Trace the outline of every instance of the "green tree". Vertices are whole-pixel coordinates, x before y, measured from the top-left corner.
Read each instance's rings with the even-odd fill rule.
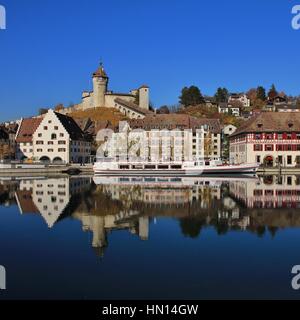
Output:
[[[218,87],[217,91],[215,95],[216,96],[214,96],[217,103],[227,102],[228,101],[229,93],[227,89],[225,88]]]
[[[189,106],[195,106],[201,104],[205,102],[203,97],[199,88],[195,86],[192,86],[188,87],[184,87],[181,92],[181,96],[179,97],[180,101],[180,105],[181,104],[186,107]]]
[[[38,115],[43,115],[47,113],[48,111],[48,109],[44,108],[40,108],[38,113],[40,114]]]
[[[274,84],[272,84],[271,88],[268,93],[269,100],[270,98],[271,100],[275,98],[278,94],[278,93]]]
[[[257,99],[261,99],[259,100],[264,101],[266,100],[266,91],[264,87],[260,86],[257,89]]]
[[[157,110],[157,114],[169,114],[170,112],[169,108],[167,107],[169,106],[164,105],[162,106],[158,109]]]

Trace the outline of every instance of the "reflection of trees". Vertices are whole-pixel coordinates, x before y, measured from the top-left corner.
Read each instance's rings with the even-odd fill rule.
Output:
[[[200,234],[202,228],[206,223],[207,222],[203,219],[199,219],[194,217],[190,217],[179,219],[180,223],[181,230],[183,235],[187,237],[193,238],[197,238]]]

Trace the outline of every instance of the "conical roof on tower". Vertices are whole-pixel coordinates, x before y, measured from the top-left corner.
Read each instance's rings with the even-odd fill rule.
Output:
[[[93,73],[94,78],[95,77],[97,77],[108,78],[108,77],[104,69],[103,64],[101,61],[99,68]]]

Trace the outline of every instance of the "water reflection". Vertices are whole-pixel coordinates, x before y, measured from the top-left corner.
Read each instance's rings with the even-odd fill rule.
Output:
[[[230,231],[251,232],[261,237],[268,232],[274,237],[280,228],[295,227],[300,227],[300,217],[299,213],[300,203],[300,181],[299,176],[290,176],[234,177],[214,178],[210,177],[192,178],[158,178],[76,177],[47,178],[14,180],[1,180],[0,185],[0,205],[8,206],[17,205],[22,215],[33,214],[40,215],[49,228],[55,228],[56,224],[66,218],[71,218],[81,222],[83,231],[92,233],[91,245],[98,256],[103,256],[109,240],[109,234],[113,231],[126,230],[144,240],[149,240],[149,230],[151,223],[154,219],[169,218],[177,219],[183,236],[194,239],[199,237],[203,228],[213,227],[220,236]]]

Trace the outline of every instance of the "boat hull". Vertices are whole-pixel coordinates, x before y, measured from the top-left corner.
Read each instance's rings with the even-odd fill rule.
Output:
[[[95,165],[94,169],[95,175],[112,176],[176,176],[174,177],[186,176],[195,177],[205,175],[216,175],[220,174],[224,175],[228,174],[255,174],[257,171],[257,166],[228,166],[200,168],[192,169],[173,170],[167,169],[169,170],[140,170],[128,169],[124,170],[118,169],[106,169],[98,168]]]

